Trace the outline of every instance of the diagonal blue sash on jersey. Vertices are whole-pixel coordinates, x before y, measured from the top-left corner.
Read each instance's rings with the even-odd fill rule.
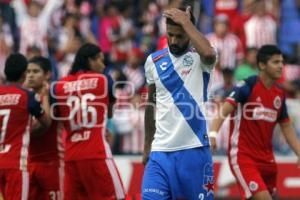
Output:
[[[183,81],[175,70],[167,48],[156,52],[151,55],[161,82],[164,86],[171,94],[174,102],[177,107],[191,128],[204,146],[208,145],[209,143],[207,135],[207,131],[205,118],[202,113],[196,101],[185,87]]]

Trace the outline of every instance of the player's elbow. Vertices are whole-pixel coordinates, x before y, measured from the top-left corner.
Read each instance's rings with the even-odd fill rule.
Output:
[[[202,59],[205,64],[213,64],[216,60],[216,55],[213,49],[211,47],[211,50],[208,50],[202,53]]]

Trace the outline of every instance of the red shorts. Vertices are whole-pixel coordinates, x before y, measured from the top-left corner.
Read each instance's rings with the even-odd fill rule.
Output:
[[[7,200],[14,200],[27,199],[28,196],[29,178],[28,172],[19,170],[17,169],[0,169],[0,190],[2,193],[4,199]]]
[[[61,192],[63,188],[63,168],[58,166],[60,165],[56,162],[54,163],[52,162],[35,162],[29,164],[29,175],[30,179],[29,196],[29,200],[61,200],[62,198],[62,194]]]
[[[112,159],[96,159],[94,160],[90,160],[70,161],[65,163],[65,173],[64,192],[65,200],[100,200],[107,200],[124,199],[125,195],[122,183],[118,172],[114,162]]]
[[[231,160],[230,167],[232,172],[236,179],[238,183],[239,189],[241,194],[244,199],[247,199],[259,192],[267,190],[273,196],[276,191],[277,171],[277,167],[275,163],[259,163],[247,157],[243,157],[241,162],[233,163]]]

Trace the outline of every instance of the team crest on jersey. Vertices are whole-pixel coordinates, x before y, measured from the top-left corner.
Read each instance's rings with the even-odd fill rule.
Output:
[[[249,185],[249,189],[254,192],[255,191],[258,189],[258,184],[254,181],[250,181]]]
[[[279,96],[276,96],[273,102],[275,108],[278,109],[281,107],[281,100]]]
[[[184,67],[188,67],[192,65],[194,61],[191,55],[189,54],[188,54],[184,56],[183,61],[183,65]]]
[[[207,163],[204,168],[204,173],[203,188],[207,193],[206,192],[206,196],[210,196],[209,195],[214,193],[214,187],[213,172],[213,168],[212,164],[208,163]]]

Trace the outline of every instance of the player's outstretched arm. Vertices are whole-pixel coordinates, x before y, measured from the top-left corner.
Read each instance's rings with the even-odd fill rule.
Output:
[[[145,140],[144,144],[143,163],[145,165],[147,163],[151,149],[151,145],[153,140],[156,129],[155,124],[155,102],[156,102],[155,98],[156,88],[154,84],[151,84],[150,86],[149,84],[148,101],[145,110]]]
[[[172,8],[164,12],[164,16],[171,19],[176,23],[180,24],[190,39],[192,44],[200,55],[201,59],[204,64],[210,65],[214,63],[216,59],[216,55],[215,51],[212,47],[209,42],[201,32],[199,32],[190,19],[190,12],[191,8],[192,7],[188,6],[185,12],[175,8]]]
[[[280,123],[281,130],[285,138],[289,145],[295,153],[298,157],[297,164],[300,169],[300,143],[296,135],[296,133],[294,129],[291,124],[291,122],[287,122],[285,123]]]
[[[212,152],[215,152],[217,148],[216,141],[216,136],[219,130],[227,116],[234,110],[235,110],[235,107],[231,104],[227,102],[226,102],[221,106],[220,110],[217,115],[213,120],[211,126],[209,134],[208,134],[209,136],[211,147]]]

